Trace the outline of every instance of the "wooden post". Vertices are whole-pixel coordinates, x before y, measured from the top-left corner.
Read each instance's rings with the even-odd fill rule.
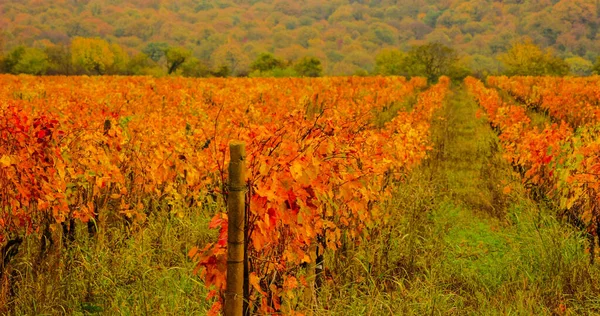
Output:
[[[227,316],[241,316],[243,312],[243,308],[244,296],[243,292],[244,278],[244,263],[245,247],[244,243],[245,229],[245,193],[246,189],[245,178],[245,144],[241,142],[231,142],[229,146],[230,148],[229,181],[229,189],[227,205],[228,209],[228,221],[227,274],[224,315]]]

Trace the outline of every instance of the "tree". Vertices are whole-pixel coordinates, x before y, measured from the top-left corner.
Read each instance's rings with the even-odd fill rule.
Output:
[[[373,72],[375,65],[375,61],[373,55],[361,49],[358,49],[353,51],[346,55],[343,61],[354,65],[358,68],[357,70],[361,69],[367,72]]]
[[[166,51],[165,55],[167,63],[168,74],[171,74],[177,71],[177,70],[186,60],[192,56],[191,51],[182,47],[171,47]]]
[[[26,47],[22,46],[18,46],[11,51],[4,59],[4,71],[15,74],[20,74],[20,73],[36,75],[45,75],[50,65],[48,58],[45,52],[39,49]]]
[[[355,21],[355,19],[353,15],[353,10],[352,6],[348,5],[342,5],[344,6],[339,6],[328,18],[328,22],[332,24],[344,22],[351,22]]]
[[[128,54],[124,51],[122,47],[117,44],[113,43],[109,46],[111,52],[112,52],[114,57],[113,62],[108,68],[108,73],[113,74],[125,74],[127,71],[127,67],[130,59]]]
[[[458,61],[459,60],[458,55],[455,50],[440,43],[429,43],[424,45],[413,47],[409,52],[408,63],[410,68],[408,71],[410,75],[423,76],[428,78],[429,82],[435,82],[441,75],[449,75]]]
[[[212,55],[213,65],[217,68],[221,68],[225,65],[229,70],[230,74],[234,76],[244,76],[248,74],[249,66],[250,62],[248,57],[246,53],[237,45],[231,43],[224,45],[220,46]]]
[[[71,75],[73,72],[73,68],[71,52],[68,46],[64,45],[49,45],[44,48],[44,51],[48,57],[49,63],[49,68],[47,74],[56,75]]]
[[[0,31],[0,55],[4,53],[5,41],[6,43],[5,35],[3,31]]]
[[[77,37],[72,41],[71,50],[72,62],[74,66],[84,73],[93,73],[101,75],[105,73],[115,62],[115,56],[108,42],[99,38],[87,38]]]
[[[375,59],[375,73],[386,76],[392,75],[396,76],[403,75],[407,75],[407,54],[397,49],[382,49],[377,55]]]
[[[231,75],[231,72],[227,65],[220,65],[218,69],[212,72],[212,75],[219,78],[223,78],[227,77]]]
[[[350,76],[355,75],[360,72],[367,72],[363,69],[362,69],[356,65],[347,61],[343,61],[334,64],[330,63],[329,66],[328,72],[333,73],[337,74],[335,75]]]
[[[165,56],[165,52],[169,49],[169,45],[167,43],[163,42],[152,42],[154,43],[149,43],[142,51],[142,52],[155,62],[158,62],[161,58]]]
[[[302,27],[297,30],[297,43],[303,47],[308,48],[310,43],[308,42],[312,39],[318,38],[320,34],[320,32],[314,27],[310,27],[304,26],[306,27]]]
[[[385,45],[383,44],[394,45],[397,41],[398,35],[396,29],[384,23],[374,23],[370,26],[370,30],[367,35],[370,41],[379,45]]]
[[[298,75],[295,70],[289,67],[285,68],[275,68],[268,73],[270,77],[281,78],[297,77]]]
[[[45,52],[39,49],[33,48],[26,48],[18,63],[14,66],[13,71],[15,73],[22,73],[36,75],[42,75],[46,74],[50,64],[49,63],[48,57]]]
[[[148,70],[153,67],[153,62],[146,54],[142,53],[138,53],[131,58],[128,62],[127,67],[127,75],[146,75]]]
[[[600,75],[600,57],[599,55],[596,59],[596,62],[594,64],[592,69],[594,74],[599,75]]]
[[[181,67],[182,71],[182,75],[188,77],[210,77],[210,70],[208,66],[198,59],[194,57],[190,57]]]
[[[292,68],[288,67],[287,63],[281,59],[276,57],[269,53],[261,53],[257,58],[250,66],[251,71],[248,76],[251,77],[294,77],[298,75]]]
[[[276,57],[269,53],[261,53],[258,57],[250,66],[250,71],[257,71],[264,72],[272,70],[275,68],[284,68],[285,64],[282,60]]]
[[[18,62],[21,58],[22,55],[24,54],[25,48],[24,46],[17,46],[11,51],[2,59],[1,68],[2,72],[7,73],[12,73],[14,67]]]
[[[500,62],[494,58],[477,54],[472,55],[466,60],[473,76],[478,77],[480,80],[490,75],[495,75],[499,73]]]
[[[320,60],[314,57],[306,57],[302,58],[294,64],[294,69],[299,76],[306,77],[318,77],[322,75],[323,68]]]
[[[570,70],[570,73],[577,76],[587,76],[591,75],[594,67],[594,65],[588,60],[578,56],[573,56],[575,57],[566,58],[565,61],[568,65]]]
[[[505,73],[510,76],[517,75],[528,75],[533,76],[552,75],[556,75],[560,76],[568,74],[569,70],[569,66],[565,61],[558,57],[554,56],[551,50],[542,51],[542,49],[533,43],[530,39],[521,42],[517,42],[505,53],[500,55],[499,59],[506,67]]]
[[[462,82],[465,78],[473,74],[471,69],[468,64],[470,58],[466,57],[460,58],[450,65],[448,73],[444,74],[453,80]]]
[[[143,53],[138,53],[128,60],[126,68],[126,75],[143,75],[148,76],[161,77],[166,74],[166,70]]]

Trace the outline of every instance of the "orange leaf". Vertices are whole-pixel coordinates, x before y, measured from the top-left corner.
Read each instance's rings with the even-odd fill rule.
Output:
[[[260,293],[263,295],[267,295],[266,294],[262,289],[260,285],[260,279],[256,274],[255,272],[252,272],[249,277],[249,279],[250,285]]]

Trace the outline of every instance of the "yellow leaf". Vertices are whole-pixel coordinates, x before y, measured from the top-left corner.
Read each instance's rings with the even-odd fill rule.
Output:
[[[11,162],[10,157],[6,155],[3,155],[1,159],[0,160],[0,164],[5,167],[6,167],[10,166]]]
[[[298,162],[293,162],[290,168],[290,172],[292,176],[293,179],[299,183],[303,184],[305,185],[310,183],[310,180],[307,174],[304,170],[304,166]]]
[[[56,165],[56,169],[60,179],[63,180],[65,179],[65,166],[62,162],[58,162]]]
[[[267,163],[261,163],[259,167],[259,173],[261,176],[265,176],[267,175],[269,171],[269,167]]]
[[[297,162],[295,162],[290,166],[290,170],[292,177],[296,180],[297,180],[302,177],[303,173],[303,168],[301,164]]]

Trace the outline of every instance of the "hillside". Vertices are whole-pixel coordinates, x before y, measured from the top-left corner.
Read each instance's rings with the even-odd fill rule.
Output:
[[[50,43],[68,45],[73,37],[99,37],[122,46],[132,55],[143,50],[150,43],[166,43],[173,46],[182,46],[192,50],[194,55],[211,67],[220,51],[230,51],[245,55],[243,64],[247,64],[263,52],[270,52],[286,60],[295,60],[303,56],[315,56],[323,62],[324,73],[330,75],[346,75],[362,70],[370,71],[374,69],[376,52],[388,46],[405,50],[414,45],[437,42],[453,47],[463,55],[472,68],[498,69],[498,63],[494,56],[507,50],[513,41],[526,36],[542,47],[552,47],[560,57],[567,58],[576,55],[593,62],[600,51],[600,43],[597,39],[600,22],[600,6],[598,0],[470,0],[335,0],[331,1],[311,0],[176,0],[9,0],[0,2],[0,50],[5,52],[18,45],[41,47]]]

